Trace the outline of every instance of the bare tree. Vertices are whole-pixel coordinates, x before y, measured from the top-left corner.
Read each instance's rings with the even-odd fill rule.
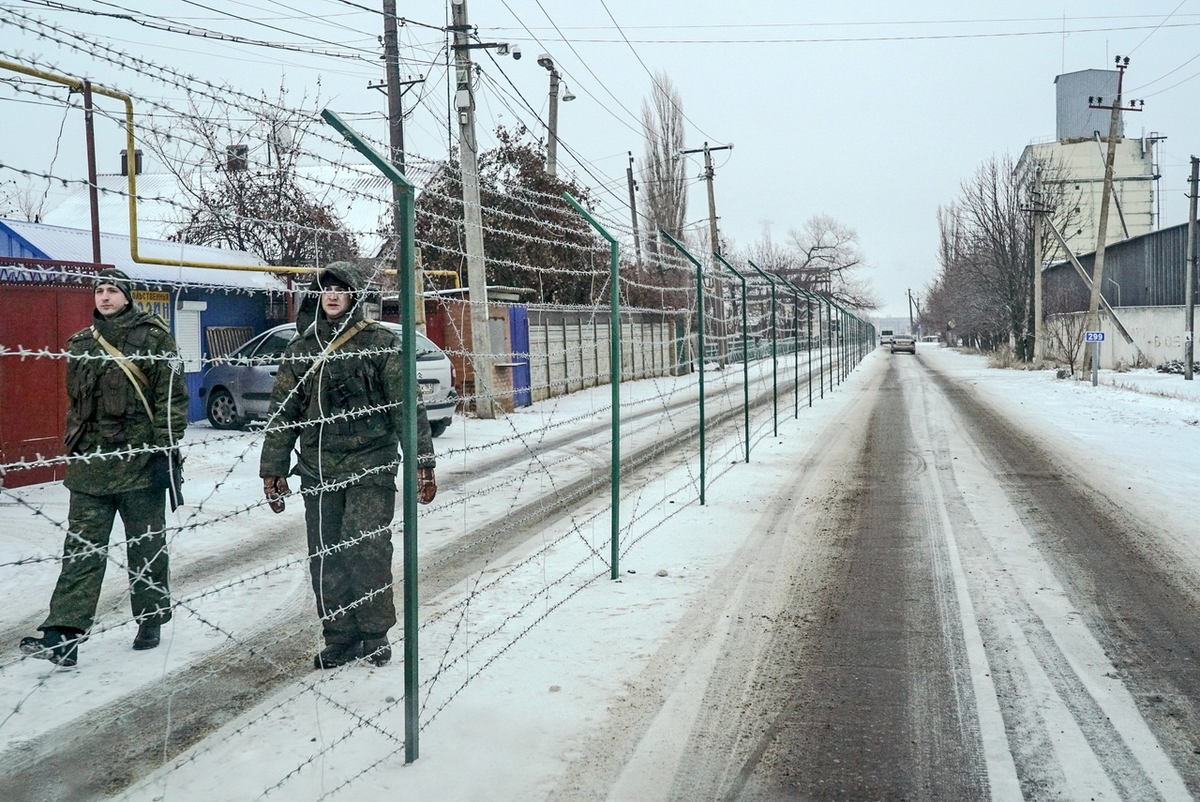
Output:
[[[1033,280],[1031,176],[1006,155],[983,162],[973,176],[962,182],[958,200],[938,208],[939,240],[939,273],[933,284],[926,288],[927,304],[921,321],[930,330],[948,329],[952,320],[956,335],[990,349],[1012,344],[1016,357],[1026,362],[1033,357]],[[1065,227],[1074,212],[1074,204],[1065,201],[1065,183],[1047,181],[1043,199],[1060,229]],[[1050,238],[1044,237],[1042,259],[1046,258],[1052,249]],[[1042,165],[1043,173],[1053,175],[1060,170],[1055,164]]]
[[[790,278],[805,289],[825,295],[841,305],[867,310],[878,308],[879,301],[870,285],[870,281],[859,271],[868,265],[859,243],[856,230],[825,214],[818,214],[808,218],[800,229],[792,229],[789,233],[789,243],[796,257],[797,264]]]
[[[681,97],[667,74],[660,70],[654,76],[650,97],[643,100],[641,112],[645,141],[640,173],[645,206],[646,226],[645,241],[652,262],[657,262],[662,245],[659,240],[659,229],[664,230],[681,241],[686,217],[687,195],[686,162],[678,156],[685,143]]]
[[[249,251],[276,265],[315,265],[358,256],[357,240],[320,194],[329,191],[317,182],[306,181],[301,164],[304,140],[316,118],[311,112],[286,106],[286,91],[281,86],[279,100],[264,101],[251,112],[251,122],[234,121],[214,108],[202,114],[194,103],[182,129],[154,143],[165,164],[175,172],[185,193],[190,197],[190,209],[171,238],[181,241]]]
[[[1046,313],[1045,331],[1047,338],[1047,356],[1060,364],[1064,364],[1073,376],[1084,355],[1084,333],[1087,327],[1087,318],[1085,312],[1074,310],[1069,293],[1065,288],[1059,287],[1046,300]]]
[[[20,183],[15,180],[8,180],[0,184],[0,217],[14,217],[31,222],[39,222],[46,210],[48,194],[47,190],[39,190],[33,186],[32,182]]]

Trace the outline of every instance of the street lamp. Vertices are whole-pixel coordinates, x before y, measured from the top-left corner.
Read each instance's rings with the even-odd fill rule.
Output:
[[[559,89],[561,78],[550,55],[544,52],[538,58],[537,63],[550,72],[549,101],[549,118],[548,123],[549,133],[547,147],[547,157],[546,170],[551,177],[556,177],[557,159],[557,109]],[[563,96],[563,101],[568,102],[576,98],[567,87]]]

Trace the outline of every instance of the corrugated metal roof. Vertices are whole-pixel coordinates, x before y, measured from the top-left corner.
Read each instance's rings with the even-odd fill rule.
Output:
[[[181,201],[181,196],[178,179],[171,174],[138,174],[137,178],[139,242],[142,237],[166,240],[178,229],[186,212],[169,201]],[[115,174],[97,175],[99,217],[102,232],[129,236],[127,177]],[[70,193],[56,206],[40,218],[43,223],[71,228],[90,229],[90,209],[89,192],[87,186],[73,185]]]
[[[136,263],[131,257],[129,236],[101,233],[101,260],[126,272],[130,277],[147,283],[198,284],[250,289],[281,289],[283,281],[274,274],[246,271],[223,270],[211,268],[177,267]],[[0,220],[8,228],[52,259],[66,261],[93,262],[90,230],[14,220]],[[139,254],[144,257],[175,261],[210,262],[243,266],[266,266],[265,262],[255,255],[248,253],[139,237]]]

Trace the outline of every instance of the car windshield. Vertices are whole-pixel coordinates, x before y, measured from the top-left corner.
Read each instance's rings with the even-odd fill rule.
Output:
[[[227,360],[236,364],[245,363],[254,351],[262,341],[262,335],[257,335],[224,357]]]
[[[285,330],[270,333],[261,343],[254,353],[253,361],[258,364],[278,362],[281,355],[291,339],[294,331]]]

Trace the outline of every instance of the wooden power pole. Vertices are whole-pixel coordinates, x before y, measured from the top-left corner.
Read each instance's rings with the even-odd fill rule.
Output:
[[[711,147],[706,141],[702,148],[684,149],[680,151],[681,156],[703,152],[705,160],[705,171],[704,175],[707,185],[709,212],[709,227],[711,252],[719,255],[721,252],[717,221],[714,184],[714,172],[711,154],[716,151],[733,149],[733,144]],[[720,268],[713,257],[714,294],[718,305],[716,311],[719,329],[721,333],[719,348],[720,362],[723,366],[726,360],[728,332],[725,311],[725,302]]]
[[[1112,195],[1114,168],[1121,110],[1138,110],[1131,105],[1127,108],[1122,107],[1123,78],[1130,61],[1129,57],[1116,56],[1116,65],[1118,72],[1118,80],[1116,97],[1111,105],[1102,105],[1102,97],[1089,104],[1091,108],[1111,110],[1103,186],[1089,305],[1086,328],[1094,331],[1099,329],[1099,311],[1103,280],[1108,221]],[[1091,350],[1085,350],[1083,369],[1085,376],[1091,369]]]
[[[396,0],[383,0],[385,81],[388,105],[390,159],[402,175],[406,172],[403,115],[403,95],[410,86],[421,83],[424,79],[413,81],[402,81],[400,76]],[[400,199],[403,191],[399,184],[393,184],[393,232],[397,239],[395,263],[397,271],[403,269],[399,239],[401,229],[400,210]],[[423,280],[413,281],[415,318],[414,322],[418,330],[424,333],[425,329],[424,305],[421,299]],[[402,284],[397,273],[397,289]],[[415,268],[418,280],[422,274]]]
[[[1194,352],[1194,322],[1195,288],[1197,261],[1197,203],[1200,192],[1200,158],[1193,156],[1191,160],[1191,171],[1189,189],[1189,206],[1185,262],[1186,275],[1185,286],[1186,322],[1185,342],[1185,379],[1193,380]]]
[[[1043,265],[1042,244],[1042,224],[1045,211],[1043,201],[1041,165],[1035,162],[1034,167],[1032,199],[1032,263],[1034,296],[1033,300],[1034,336],[1034,349],[1033,360],[1035,366],[1040,367],[1045,353],[1043,281],[1042,270]]]

